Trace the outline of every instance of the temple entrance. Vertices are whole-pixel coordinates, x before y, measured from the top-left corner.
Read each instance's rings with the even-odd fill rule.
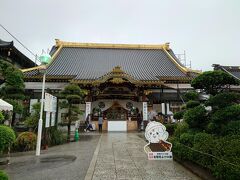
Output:
[[[115,101],[112,106],[108,109],[104,111],[103,112],[103,116],[106,117],[106,118],[108,122],[108,131],[127,131],[127,126],[128,110],[124,109],[117,101]]]
[[[96,125],[97,128],[97,121],[98,123],[97,119],[100,112],[103,116],[104,120],[103,125],[103,130],[108,131],[133,131],[137,130],[137,118],[136,109],[140,109],[138,110],[141,111],[142,103],[140,102],[136,102],[129,100],[100,100],[102,101],[97,101],[93,102],[93,107],[96,107],[97,105],[103,107],[99,110],[94,112],[97,112],[93,114],[93,121]]]
[[[128,117],[128,113],[129,111],[121,106],[118,102],[119,101],[114,101],[112,106],[108,109],[104,111],[103,112],[103,116],[107,118],[110,121],[125,121]]]

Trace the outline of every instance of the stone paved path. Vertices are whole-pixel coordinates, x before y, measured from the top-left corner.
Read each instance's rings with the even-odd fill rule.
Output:
[[[94,152],[99,141],[99,135],[95,134],[80,134],[80,141],[52,147],[47,150],[41,152],[40,158],[45,158],[62,156],[68,158],[72,156],[76,159],[64,159],[60,158],[55,160],[45,161],[39,164],[39,158],[35,156],[35,152],[31,152],[12,154],[11,161],[10,159],[11,165],[0,166],[0,169],[4,169],[9,175],[11,180],[83,180],[85,177]]]
[[[148,180],[163,180],[161,179],[172,180],[197,179],[198,178],[180,165],[173,161],[149,161],[143,149],[143,148],[146,143],[142,137],[141,139],[142,134],[138,133],[104,133],[99,136],[98,133],[88,133],[80,136],[80,141],[53,147],[46,151],[42,151],[42,155],[38,158],[34,155],[35,152],[12,154],[11,163],[9,166],[0,166],[0,169],[4,169],[9,175],[11,180],[82,180],[121,180],[125,179]],[[55,161],[38,162],[42,158],[56,157],[54,156],[64,156],[70,159],[62,160],[61,157]],[[71,159],[73,156],[76,159]]]
[[[173,161],[149,161],[143,149],[143,148],[146,143],[143,139],[139,137],[137,133],[107,133],[102,135],[98,145],[99,146],[95,152],[95,163],[94,161],[94,157],[88,170],[89,173],[86,175],[85,180],[89,179],[98,180],[116,180],[130,179],[141,180],[159,180],[164,179],[169,180],[200,179],[194,175],[183,167],[177,163]]]

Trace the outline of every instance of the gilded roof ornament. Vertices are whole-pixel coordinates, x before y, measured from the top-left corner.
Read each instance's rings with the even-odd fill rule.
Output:
[[[124,72],[121,68],[121,66],[117,66],[113,68],[112,72],[115,73],[124,73]]]

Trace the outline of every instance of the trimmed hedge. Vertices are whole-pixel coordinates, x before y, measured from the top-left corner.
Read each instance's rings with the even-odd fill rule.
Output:
[[[183,119],[183,116],[185,112],[185,110],[180,111],[175,113],[174,114],[173,118],[178,120]]]
[[[186,122],[188,123],[190,128],[202,129],[206,126],[207,122],[207,116],[206,112],[207,113],[204,107],[200,105],[198,106],[197,106],[191,109],[187,110],[183,117]]]
[[[8,176],[4,171],[0,170],[0,180],[8,180]]]
[[[180,138],[181,134],[186,133],[188,130],[189,132],[189,125],[185,122],[184,121],[179,123],[178,122],[176,129],[175,127],[174,135],[175,137]]]
[[[239,179],[240,175],[240,135],[231,136],[227,136],[218,138],[206,133],[196,133],[193,138],[191,134],[187,133],[181,134],[180,140],[176,138],[172,141],[173,145],[172,152],[173,150],[174,155],[183,160],[189,160],[198,164],[201,166],[209,169],[217,179],[222,179],[226,180]]]
[[[222,134],[225,135],[240,135],[240,120],[238,121],[233,121],[228,123],[223,129]]]
[[[192,101],[198,100],[199,94],[195,91],[188,91],[188,92],[184,94],[183,98],[186,102],[187,101],[194,100]]]
[[[221,93],[214,96],[211,96],[209,100],[205,103],[207,107],[208,106],[211,106],[215,109],[223,108],[228,106],[233,105],[240,102],[240,95],[239,93],[229,92],[223,92],[225,93]]]
[[[187,102],[186,105],[187,110],[188,109],[193,108],[200,105],[200,102],[199,101],[195,101],[191,100]]]
[[[239,120],[240,118],[240,105],[236,104],[234,105],[232,105],[218,110],[213,114],[211,119],[212,121],[212,122],[220,124],[222,123],[224,124],[230,121]]]
[[[7,147],[11,146],[11,145],[15,140],[16,136],[15,138],[15,134],[12,128],[9,127],[4,125],[0,125],[0,153],[6,149]]]

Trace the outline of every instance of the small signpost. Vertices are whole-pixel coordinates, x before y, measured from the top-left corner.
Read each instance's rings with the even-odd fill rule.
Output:
[[[44,112],[45,110],[46,112],[46,120],[45,127],[47,128],[51,126],[54,126],[55,125],[55,121],[57,106],[57,97],[54,96],[48,93],[45,93]]]
[[[158,122],[154,121],[152,121],[148,123],[148,124],[145,131],[145,136],[149,143],[144,146],[144,150],[148,156],[148,160],[172,160],[173,158],[172,152],[171,151],[172,145],[170,142],[166,141],[168,137],[168,132],[166,131],[166,127],[162,124]]]

